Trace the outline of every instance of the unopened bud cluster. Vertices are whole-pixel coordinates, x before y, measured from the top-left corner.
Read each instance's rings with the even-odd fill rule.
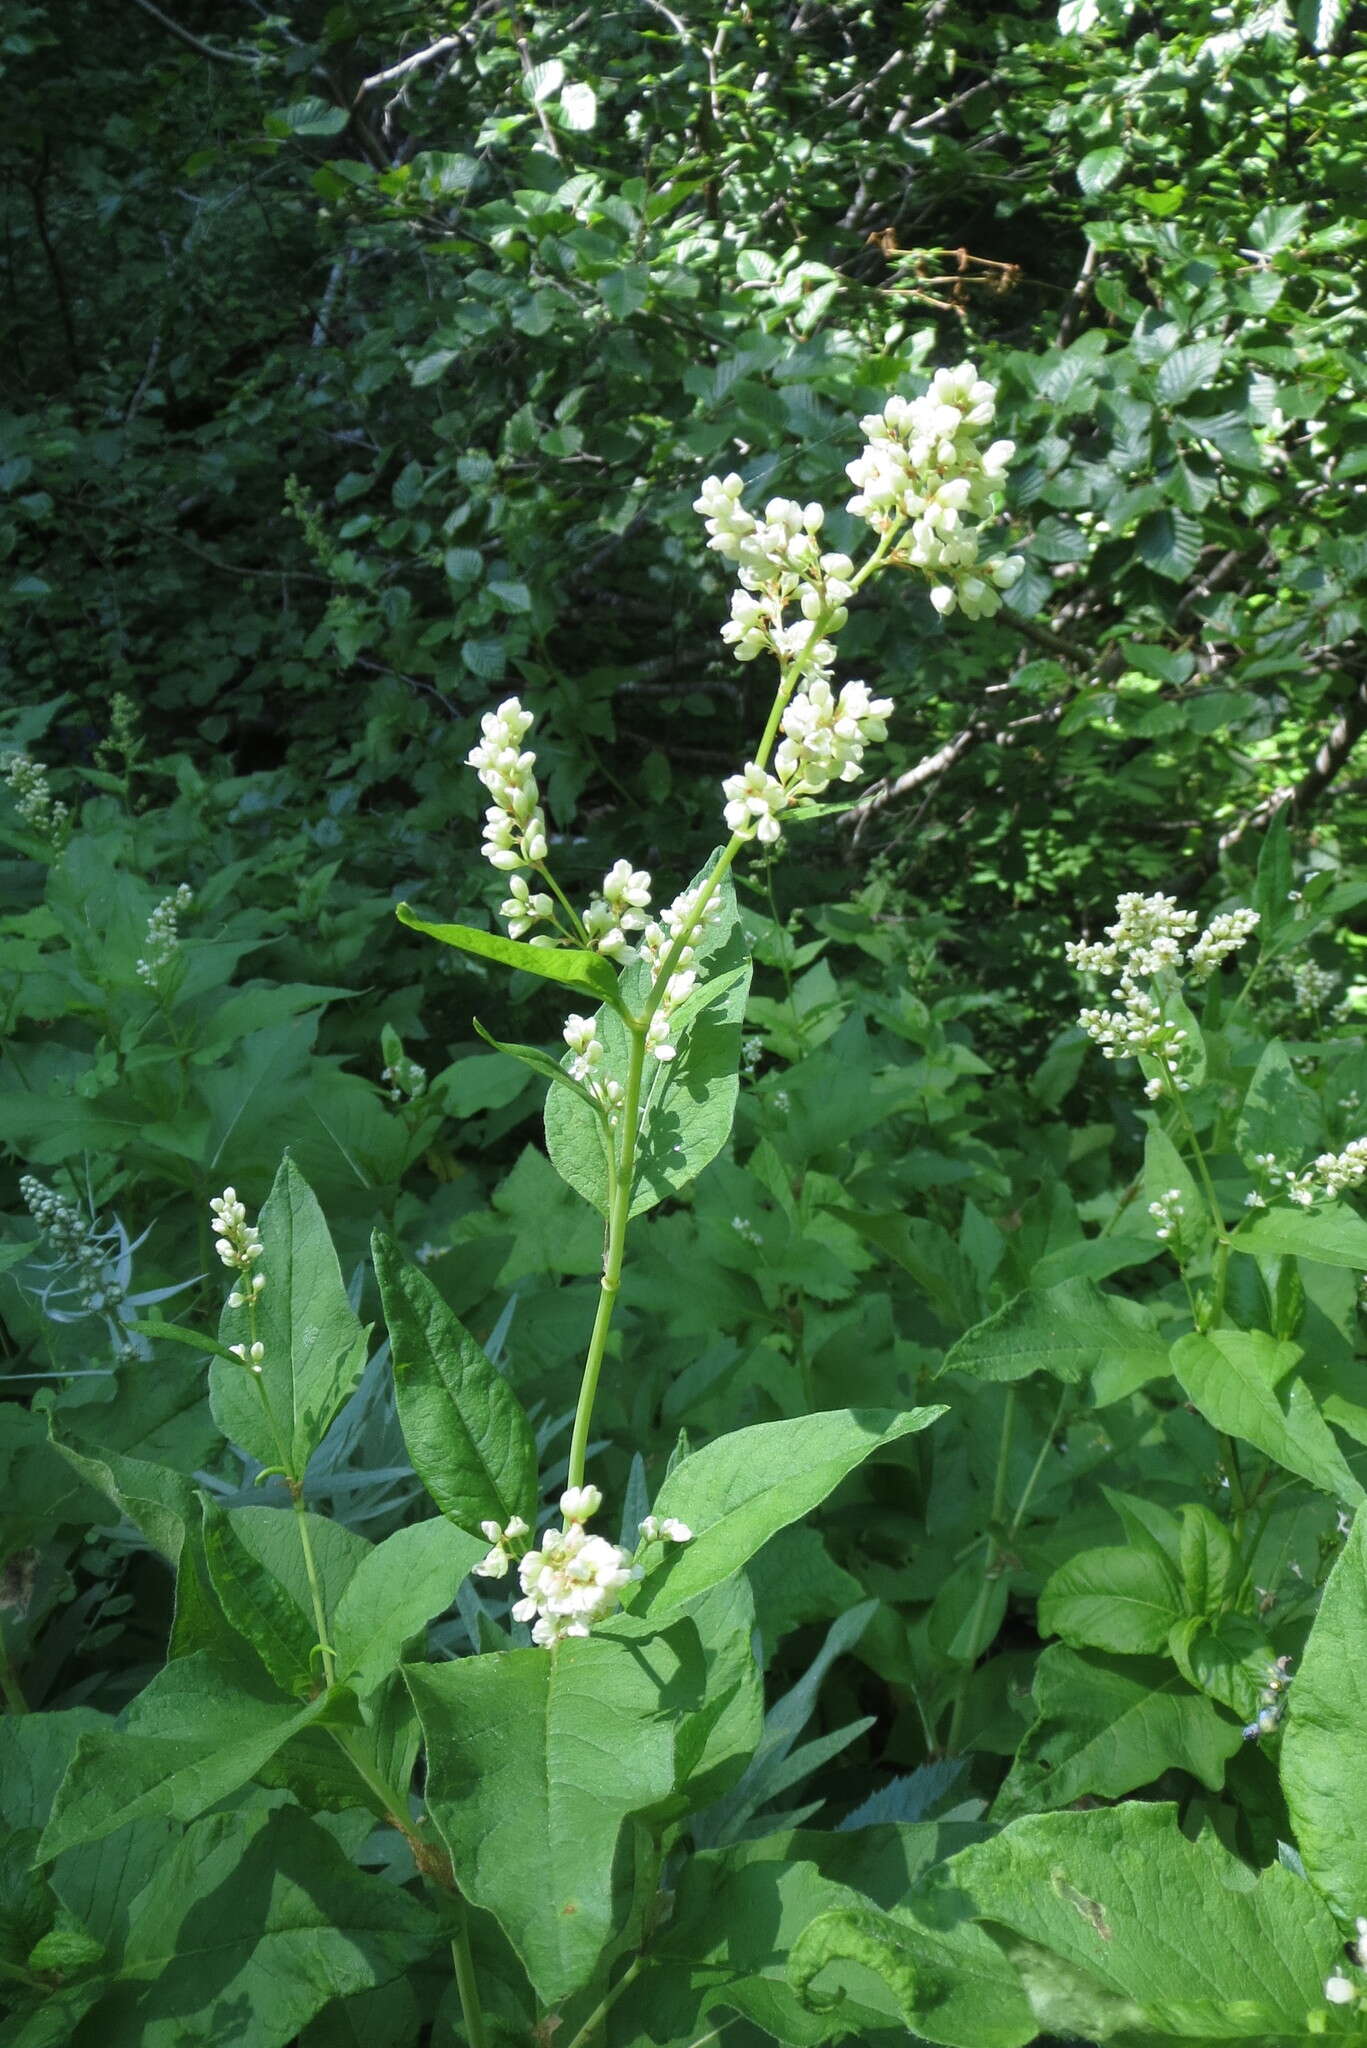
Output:
[[[586,1525],[603,1505],[600,1489],[590,1484],[567,1488],[560,1499],[561,1528],[546,1530],[535,1549],[525,1545],[531,1529],[522,1517],[515,1516],[503,1527],[491,1519],[480,1526],[492,1549],[473,1571],[481,1578],[502,1580],[515,1565],[523,1597],[511,1608],[514,1619],[532,1624],[533,1643],[549,1648],[568,1637],[583,1637],[615,1610],[626,1587],[644,1576],[641,1565],[620,1547],[587,1532]],[[677,1518],[648,1516],[641,1524],[641,1550],[651,1543],[692,1541],[692,1532]]]
[[[43,766],[22,753],[13,753],[5,761],[3,773],[20,817],[37,835],[56,847],[61,844],[70,823],[69,806],[53,799],[46,772]]]
[[[93,1218],[83,1213],[76,1205],[29,1174],[20,1177],[20,1193],[58,1265],[71,1273],[73,1289],[84,1312],[97,1313],[117,1309],[125,1293],[112,1269],[108,1248],[108,1233],[101,1231]]]
[[[1242,1730],[1245,1740],[1256,1740],[1273,1732],[1281,1722],[1286,1709],[1288,1688],[1291,1682],[1289,1656],[1281,1656],[1268,1668],[1266,1684],[1259,1694],[1254,1718]]]
[[[1191,1086],[1187,1075],[1188,1033],[1167,1014],[1169,1001],[1179,994],[1183,977],[1205,982],[1225,958],[1245,942],[1258,924],[1258,912],[1241,908],[1217,915],[1196,937],[1197,917],[1166,895],[1129,892],[1118,898],[1116,922],[1105,928],[1104,942],[1068,942],[1064,955],[1079,973],[1117,977],[1111,993],[1118,1008],[1086,1007],[1079,1013],[1079,1025],[1109,1059],[1144,1056],[1159,1062],[1163,1072],[1147,1081],[1146,1094],[1154,1101],[1172,1088],[1180,1092]]]
[[[265,1274],[251,1272],[252,1265],[262,1256],[263,1246],[256,1226],[248,1222],[245,1207],[238,1197],[234,1187],[229,1186],[209,1203],[212,1225],[216,1233],[215,1249],[224,1266],[243,1275],[228,1298],[230,1307],[241,1307],[255,1301],[265,1289]]]
[[[602,1072],[605,1053],[593,1019],[572,1014],[566,1021],[562,1035],[571,1055],[568,1071],[572,1079],[587,1089],[606,1116],[610,1126],[617,1123],[623,1096],[621,1083]]]
[[[659,920],[648,923],[642,933],[641,956],[648,964],[658,1002],[647,1029],[647,1049],[658,1062],[667,1063],[675,1059],[677,1048],[672,1037],[674,1014],[697,988],[697,946],[721,915],[721,905],[716,895],[704,896],[701,885],[683,891],[662,912]],[[678,950],[667,978],[664,974],[665,963],[677,945]]]
[[[1311,961],[1306,961],[1293,968],[1290,974],[1295,1004],[1303,1010],[1318,1011],[1329,1005],[1338,993],[1340,986],[1339,976]]]
[[[182,884],[155,906],[148,919],[142,955],[136,962],[136,974],[146,984],[154,987],[177,953],[179,945],[179,916],[189,910],[194,901],[193,892],[188,884]]]

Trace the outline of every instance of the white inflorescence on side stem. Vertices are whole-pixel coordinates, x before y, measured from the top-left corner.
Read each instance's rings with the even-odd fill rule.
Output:
[[[222,1263],[243,1276],[229,1296],[229,1307],[240,1307],[259,1297],[265,1288],[265,1274],[251,1272],[252,1265],[262,1256],[263,1246],[256,1226],[248,1222],[245,1206],[238,1197],[234,1187],[228,1185],[220,1196],[211,1199],[209,1204],[213,1227],[217,1234],[215,1248]]]
[[[1202,983],[1251,935],[1259,920],[1258,912],[1241,908],[1217,915],[1196,938],[1197,914],[1180,908],[1170,895],[1130,892],[1118,898],[1116,922],[1105,928],[1105,942],[1068,942],[1064,956],[1081,974],[1117,977],[1111,993],[1119,1008],[1085,1007],[1077,1020],[1107,1058],[1149,1056],[1165,1070],[1145,1083],[1151,1101],[1168,1092],[1168,1076],[1178,1091],[1188,1090],[1188,1033],[1168,1015],[1169,1002],[1180,996],[1183,977]]]

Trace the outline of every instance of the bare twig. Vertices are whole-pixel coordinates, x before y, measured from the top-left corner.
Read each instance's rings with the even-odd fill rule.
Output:
[[[434,44],[362,80],[356,90],[355,99],[359,100],[367,92],[405,76],[461,45],[463,37],[458,34],[441,38]]]
[[[1059,347],[1066,347],[1071,340],[1078,320],[1085,305],[1091,296],[1094,278],[1099,258],[1097,245],[1089,240],[1082,266],[1061,319],[1059,334]]]
[[[132,0],[134,4],[156,20],[173,35],[200,54],[215,61],[244,63],[255,67],[259,61],[255,54],[220,49],[204,42],[197,36],[161,11],[151,0]]]
[[[1217,850],[1223,854],[1238,844],[1247,833],[1265,828],[1282,809],[1289,809],[1293,814],[1304,812],[1322,795],[1347,763],[1367,729],[1367,677],[1363,678],[1321,745],[1306,773],[1295,783],[1276,790],[1220,836]]]

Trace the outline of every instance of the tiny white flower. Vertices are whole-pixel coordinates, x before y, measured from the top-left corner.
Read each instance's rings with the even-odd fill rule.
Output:
[[[561,1495],[560,1506],[561,1515],[566,1522],[584,1523],[597,1514],[602,1505],[602,1492],[593,1484],[569,1488]]]

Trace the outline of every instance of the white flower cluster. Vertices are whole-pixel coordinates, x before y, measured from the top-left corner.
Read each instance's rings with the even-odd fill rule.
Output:
[[[1155,1235],[1161,1241],[1167,1241],[1181,1235],[1181,1224],[1185,1211],[1180,1189],[1170,1189],[1148,1205],[1148,1212],[1158,1225]]]
[[[486,811],[483,852],[495,869],[512,874],[524,868],[540,866],[547,858],[548,844],[545,820],[535,775],[535,753],[522,750],[521,742],[533,723],[533,715],[523,710],[517,698],[509,698],[481,719],[482,738],[468,754],[467,761],[495,801]]]
[[[232,1355],[245,1365],[255,1374],[259,1375],[263,1372],[264,1346],[259,1340],[249,1344],[239,1343],[227,1347]]]
[[[563,1038],[572,1056],[568,1070],[571,1078],[588,1089],[606,1116],[609,1126],[616,1126],[623,1097],[622,1083],[601,1072],[605,1055],[602,1043],[597,1036],[594,1020],[578,1015],[570,1015],[563,1029]]]
[[[386,1084],[390,1101],[397,1102],[415,1099],[426,1091],[427,1071],[425,1067],[406,1055],[382,1068],[381,1081]]]
[[[1294,1000],[1299,1008],[1316,1012],[1328,1005],[1338,992],[1340,983],[1336,974],[1312,961],[1305,961],[1291,970],[1291,977]]]
[[[1015,448],[1010,440],[996,440],[983,450],[979,445],[980,431],[991,426],[995,416],[997,390],[967,361],[952,370],[937,370],[923,398],[890,397],[881,414],[866,416],[860,423],[867,445],[846,471],[856,489],[846,508],[880,533],[906,520],[911,524],[906,538],[898,543],[896,559],[926,573],[931,580],[931,602],[943,616],[959,609],[970,618],[990,617],[1000,609],[1002,591],[1009,590],[1023,573],[1024,561],[1016,556],[980,558],[979,523],[991,513],[995,495]]]
[[[246,1276],[229,1296],[229,1306],[240,1307],[259,1297],[265,1286],[265,1274],[250,1272],[252,1265],[262,1256],[263,1246],[256,1226],[247,1222],[245,1206],[238,1198],[234,1187],[228,1185],[220,1196],[211,1199],[210,1208],[213,1227],[217,1234],[215,1248],[223,1265]]]
[[[661,1519],[649,1514],[639,1525],[641,1541],[643,1545],[659,1542],[669,1542],[685,1544],[693,1540],[693,1531],[678,1518],[666,1516]]]
[[[1331,2004],[1343,2006],[1360,2002],[1365,1995],[1362,1983],[1356,1983],[1341,1969],[1334,1972],[1324,1983],[1324,1996]],[[1359,1971],[1367,1970],[1367,1916],[1359,1915],[1355,1917],[1355,1940],[1348,1945],[1352,1965]]]
[[[887,735],[886,720],[893,708],[891,699],[873,699],[863,681],[845,683],[837,696],[824,675],[806,680],[785,708],[779,725],[783,736],[775,754],[775,774],[752,762],[723,783],[725,823],[733,833],[771,845],[781,837],[780,815],[791,803],[823,793],[833,781],[853,781],[860,775],[866,745],[882,741]]]
[[[715,893],[707,900],[690,941],[682,946],[663,988],[647,1029],[647,1050],[661,1063],[673,1061],[677,1050],[672,1037],[672,1016],[693,992],[697,984],[696,959],[698,944],[720,916],[721,904]],[[646,924],[642,935],[641,954],[650,967],[653,984],[658,988],[665,960],[679,937],[697,915],[701,891],[701,884],[680,893],[657,920]]]
[[[511,1609],[515,1619],[532,1624],[533,1643],[550,1648],[568,1637],[584,1637],[616,1608],[623,1590],[642,1576],[642,1570],[622,1549],[601,1537],[588,1535],[585,1524],[601,1508],[602,1496],[595,1486],[570,1487],[561,1497],[562,1528],[550,1528],[540,1537],[540,1547],[524,1551],[516,1564],[523,1596]],[[477,1571],[484,1577],[502,1577],[511,1563],[510,1549],[528,1530],[518,1517],[501,1532],[495,1523],[483,1524],[485,1534],[492,1534],[493,1547]]]
[[[646,913],[650,904],[651,875],[643,870],[633,870],[628,860],[619,859],[604,878],[601,892],[592,899],[582,921],[589,941],[594,949],[620,964],[625,964],[633,955],[633,946],[629,934],[643,930],[647,922]]]
[[[1224,959],[1243,945],[1258,926],[1260,913],[1246,907],[1215,915],[1188,951],[1187,970],[1198,982],[1207,981]]]
[[[155,987],[161,974],[174,958],[179,946],[178,924],[180,915],[189,910],[194,901],[193,892],[188,884],[182,883],[175,891],[161,900],[149,915],[145,934],[143,955],[136,962],[136,974],[145,984]]]
[[[1220,914],[1196,937],[1197,914],[1180,909],[1172,896],[1129,892],[1118,898],[1116,922],[1105,928],[1104,942],[1067,942],[1064,956],[1080,973],[1118,977],[1111,993],[1120,1008],[1084,1007],[1077,1022],[1109,1059],[1145,1055],[1161,1061],[1179,1092],[1191,1086],[1181,1070],[1188,1033],[1166,1016],[1167,997],[1178,992],[1183,972],[1204,981],[1227,955],[1245,942],[1258,923],[1258,912],[1242,909]],[[1167,1091],[1164,1076],[1146,1082],[1147,1097],[1154,1101]],[[1158,996],[1140,984],[1145,980],[1158,983]]]
[[[1304,1208],[1310,1208],[1318,1199],[1333,1199],[1367,1179],[1367,1137],[1353,1139],[1340,1153],[1321,1153],[1309,1167],[1298,1173],[1282,1168],[1272,1155],[1257,1155],[1254,1163],[1265,1172],[1272,1187],[1281,1189],[1291,1201]]]
[[[13,753],[4,762],[4,775],[21,819],[40,836],[55,844],[62,840],[70,820],[69,806],[53,800],[44,767],[21,753]]]

